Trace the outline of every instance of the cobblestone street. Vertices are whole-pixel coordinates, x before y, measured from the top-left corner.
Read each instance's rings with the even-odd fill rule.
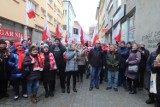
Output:
[[[138,91],[138,93],[134,95],[131,95],[122,88],[121,89],[120,87],[118,92],[116,92],[113,90],[108,90],[104,89],[107,87],[103,84],[104,85],[100,85],[100,89],[99,90],[95,89],[93,91],[89,91],[89,80],[87,80],[85,79],[83,83],[77,83],[77,85],[78,93],[74,93],[72,90],[70,94],[64,93],[66,94],[61,93],[61,91],[58,84],[56,89],[55,96],[52,98],[44,98],[44,90],[42,86],[40,87],[39,94],[40,102],[39,102],[36,104],[32,104],[29,99],[20,98],[17,102],[12,99],[13,95],[11,88],[9,91],[10,95],[10,98],[8,99],[1,99],[0,102],[0,107],[153,107],[153,105],[146,105],[145,102],[146,98],[147,100],[147,95],[146,91]]]

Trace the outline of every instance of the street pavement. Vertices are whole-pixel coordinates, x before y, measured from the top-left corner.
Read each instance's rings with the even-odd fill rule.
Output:
[[[59,84],[55,85],[57,86],[56,89],[54,97],[45,98],[44,95],[44,91],[43,86],[41,86],[38,93],[40,93],[38,95],[41,101],[36,104],[31,103],[29,98],[27,99],[21,97],[18,101],[14,101],[13,98],[13,92],[12,88],[9,88],[9,91],[10,97],[5,99],[1,99],[0,102],[0,107],[154,107],[153,105],[149,105],[145,104],[145,100],[149,97],[147,97],[147,92],[145,91],[138,91],[137,94],[131,95],[127,92],[121,87],[119,87],[119,91],[117,92],[116,93],[113,89],[111,90],[106,90],[106,83],[102,83],[104,84],[100,85],[100,89],[93,89],[93,91],[89,91],[89,80],[85,79],[84,79],[83,83],[79,82],[77,84],[78,93],[74,93],[71,89],[71,93],[70,94],[66,93],[61,93],[61,90]]]

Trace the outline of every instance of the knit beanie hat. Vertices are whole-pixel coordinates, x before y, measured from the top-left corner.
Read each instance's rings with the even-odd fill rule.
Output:
[[[2,39],[0,39],[0,44],[4,44],[7,45],[7,43]]]
[[[22,43],[20,42],[15,42],[14,45],[14,47],[22,46]]]
[[[47,47],[48,48],[50,47],[46,44],[45,45],[44,43],[43,48]]]

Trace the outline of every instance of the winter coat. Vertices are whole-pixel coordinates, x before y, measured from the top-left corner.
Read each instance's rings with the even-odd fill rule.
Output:
[[[134,53],[132,50],[127,60],[126,59],[126,64],[127,62],[128,66],[131,65],[137,65],[138,66],[140,62],[141,58],[141,54],[137,49]],[[136,79],[137,77],[137,73],[129,73],[128,71],[128,67],[127,67],[126,72],[126,77],[132,79]]]
[[[129,49],[125,47],[122,48],[121,46],[118,50],[119,58],[120,64],[120,68],[124,68],[125,67],[125,63],[128,58],[129,54]]]
[[[19,78],[23,78],[24,77],[22,69],[21,71],[19,70],[18,69],[18,55],[16,53],[12,53],[10,56],[9,61],[8,59],[8,63],[11,68],[11,79],[14,80]]]
[[[55,77],[56,69],[51,69],[50,63],[49,56],[50,53],[44,53],[44,68],[42,73],[42,77],[43,81],[48,82],[55,80]],[[52,53],[51,52],[51,54],[52,54]],[[54,59],[54,58],[53,57],[53,59]],[[54,62],[55,62],[55,61],[54,60]],[[55,65],[56,67],[56,64]],[[55,68],[55,67],[54,66],[54,68]]]
[[[33,71],[33,64],[31,63],[32,61],[31,57],[30,59],[30,54],[29,53],[25,56],[23,64],[24,67],[29,67],[30,72],[27,76],[27,80],[29,80],[40,79],[41,77],[41,71]],[[38,59],[37,55],[32,57],[34,57],[34,58]]]
[[[149,73],[151,73],[152,69],[152,65],[154,61],[155,60],[157,55],[156,51],[155,51],[151,53],[147,61],[146,66],[146,71]]]
[[[49,50],[49,51],[53,53],[54,56],[56,61],[57,67],[61,67],[65,66],[65,62],[63,57],[63,53],[67,50],[66,49],[61,43],[60,45],[56,47],[55,45],[52,45]],[[58,49],[57,50],[57,48],[58,48]]]
[[[119,57],[118,53],[113,54],[110,52],[106,54],[106,60],[108,71],[118,71],[119,67]]]
[[[66,57],[66,67],[65,71],[67,72],[72,71],[78,71],[78,61],[79,59],[78,52],[77,50],[75,54],[74,51],[74,50],[70,48],[69,47],[65,53]],[[77,59],[74,58],[75,56],[76,58]]]
[[[78,49],[79,52],[78,53],[79,58],[78,65],[85,65],[86,63],[86,49],[84,48]]]
[[[139,64],[139,70],[141,71],[145,71],[146,67],[147,60],[149,56],[149,51],[148,50],[144,50],[144,53],[141,52],[141,60]]]
[[[97,48],[95,48],[90,51],[88,56],[89,64],[91,64],[91,66],[96,67],[103,67],[101,66],[105,65],[105,60],[104,55],[105,57],[103,50],[102,51],[101,47]]]
[[[8,66],[8,58],[5,58],[5,54],[4,56],[5,52],[1,52],[0,55],[0,59],[2,59],[2,61],[0,61],[0,80],[7,80],[8,78],[9,73],[8,75],[9,71],[8,68],[9,70]]]

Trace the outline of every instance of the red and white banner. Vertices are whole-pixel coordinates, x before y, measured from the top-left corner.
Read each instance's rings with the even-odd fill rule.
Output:
[[[29,19],[35,18],[36,16],[34,10],[33,10],[31,2],[28,2],[27,5],[27,12]]]
[[[50,32],[48,24],[46,24],[42,33],[42,41],[45,41],[51,38],[51,32]]]
[[[115,41],[120,42],[121,40],[121,33],[120,22],[114,30],[113,33],[113,37]]]
[[[62,29],[57,23],[56,30],[56,37],[61,38],[62,36]]]

